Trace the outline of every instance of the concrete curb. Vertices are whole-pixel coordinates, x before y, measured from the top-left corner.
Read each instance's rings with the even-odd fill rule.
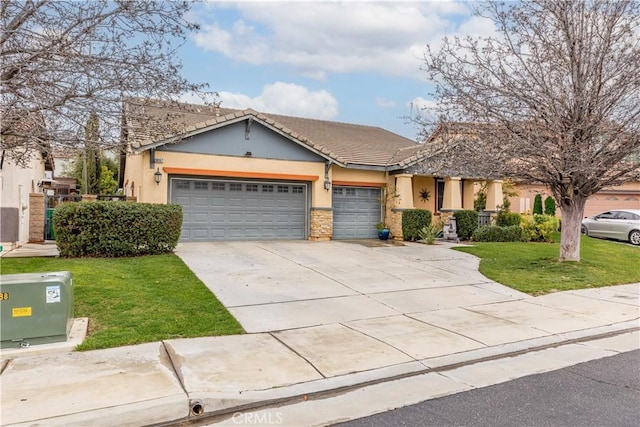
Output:
[[[640,331],[637,319],[625,322],[594,328],[538,338],[418,361],[409,362],[377,369],[317,380],[276,388],[222,393],[192,390],[188,393],[190,405],[198,404],[198,415],[192,411],[186,416],[153,425],[166,426],[184,422],[214,421],[228,418],[235,413],[258,410],[271,407],[287,405],[312,399],[320,399],[343,394],[356,389],[431,373],[439,373],[484,362],[510,358],[528,353],[540,351],[572,344],[578,344]]]

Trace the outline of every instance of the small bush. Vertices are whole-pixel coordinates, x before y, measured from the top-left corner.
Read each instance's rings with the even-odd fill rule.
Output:
[[[535,198],[534,196],[533,214],[543,214],[542,200],[542,196],[540,194],[536,194]]]
[[[520,226],[521,220],[521,215],[517,213],[505,212],[503,211],[498,214],[496,221],[496,225],[504,227],[518,225],[516,226]]]
[[[182,207],[174,204],[164,205],[156,204],[97,201],[99,202],[65,203],[54,209],[53,222],[57,246],[62,257],[120,257],[167,253],[172,252],[176,246],[180,236],[182,221]]]
[[[456,228],[459,239],[464,240],[469,240],[472,235],[474,230],[478,229],[478,212],[471,210],[460,210],[453,213],[456,220]]]
[[[415,241],[420,238],[419,234],[423,227],[431,225],[432,215],[431,211],[422,209],[409,209],[402,212],[402,227],[403,239],[406,241]]]
[[[558,231],[559,222],[556,217],[545,215],[534,214],[533,216],[529,216],[523,217],[522,227],[528,238],[528,240],[538,242],[553,242],[552,233]]]
[[[428,225],[423,227],[419,232],[419,238],[425,243],[429,245],[434,244],[437,237],[443,230],[443,225],[441,221],[436,222],[438,223],[432,223]]]
[[[528,237],[522,228],[518,225],[511,225],[509,226],[484,226],[477,229],[473,232],[472,240],[479,242],[524,242],[528,240]]]
[[[546,215],[555,216],[556,212],[556,205],[555,201],[553,197],[550,196],[545,199],[544,204],[544,214]]]

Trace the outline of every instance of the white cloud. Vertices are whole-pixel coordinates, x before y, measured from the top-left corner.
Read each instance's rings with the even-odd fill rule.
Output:
[[[410,117],[414,118],[418,118],[419,120],[434,121],[437,116],[437,102],[432,99],[428,99],[421,97],[417,97],[406,103],[406,105],[410,110]]]
[[[395,107],[396,104],[395,101],[383,98],[376,98],[375,100],[375,104],[380,107],[386,108],[390,108]]]
[[[251,108],[257,111],[327,120],[336,118],[338,114],[338,104],[336,99],[328,92],[324,90],[312,91],[303,86],[289,83],[277,82],[263,86],[261,94],[255,97],[251,97],[241,93],[219,92],[219,98],[221,102],[221,107],[243,109]]]
[[[195,43],[205,50],[219,52],[234,60],[254,64],[278,63],[293,67],[300,73],[322,80],[329,73],[375,72],[381,74],[424,79],[424,73],[419,69],[427,42],[438,40],[444,35],[457,33],[459,29],[484,35],[487,31],[486,23],[469,17],[468,4],[456,1],[390,2],[255,2],[224,3],[214,2],[200,14],[202,21],[202,31],[194,36]],[[233,7],[239,15],[234,22],[215,21],[219,11],[229,12]]]
[[[420,110],[431,109],[435,108],[437,104],[434,100],[421,97],[416,97],[407,103],[407,107],[413,108],[415,110]]]

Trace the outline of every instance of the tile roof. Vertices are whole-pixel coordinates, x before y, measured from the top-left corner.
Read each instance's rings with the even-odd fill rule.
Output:
[[[128,101],[125,107],[128,124],[128,134],[131,147],[134,151],[142,151],[168,143],[176,142],[187,135],[204,131],[251,117],[305,146],[345,166],[354,165],[399,168],[411,163],[411,159],[416,159],[422,145],[412,140],[378,127],[256,112],[252,110],[236,110],[209,106],[135,99]]]

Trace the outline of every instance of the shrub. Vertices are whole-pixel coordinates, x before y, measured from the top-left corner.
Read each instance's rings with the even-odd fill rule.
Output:
[[[544,204],[544,214],[546,215],[555,216],[556,212],[556,206],[555,201],[553,197],[550,196],[545,199]]]
[[[556,217],[545,215],[534,214],[533,216],[529,216],[523,217],[522,226],[529,240],[539,242],[553,242],[552,238],[552,234],[558,230],[558,220]]]
[[[472,240],[479,242],[524,242],[529,239],[523,229],[518,225],[511,225],[509,226],[484,226],[477,229],[473,232]]]
[[[436,222],[438,223],[432,223],[428,225],[423,227],[419,232],[419,236],[420,240],[424,241],[424,243],[431,245],[435,243],[436,237],[441,233],[443,229],[443,225],[441,221]]]
[[[141,203],[111,202],[63,203],[54,210],[53,222],[57,245],[61,256],[66,257],[119,257],[167,253],[173,251],[177,244],[180,234],[182,222],[182,207],[174,204],[165,205]]]
[[[521,215],[517,213],[514,213],[502,211],[498,215],[496,221],[496,225],[504,227],[509,226],[513,226],[515,225],[520,226],[521,220]]]
[[[459,239],[464,240],[469,240],[471,237],[474,230],[478,228],[478,212],[471,210],[460,210],[453,213],[456,220],[456,228]]]
[[[402,227],[403,239],[406,241],[414,241],[420,239],[419,233],[422,228],[431,224],[432,219],[432,215],[431,211],[422,209],[409,209],[402,212]]]
[[[543,214],[542,201],[542,197],[540,194],[536,194],[534,201],[533,210],[533,214]]]

